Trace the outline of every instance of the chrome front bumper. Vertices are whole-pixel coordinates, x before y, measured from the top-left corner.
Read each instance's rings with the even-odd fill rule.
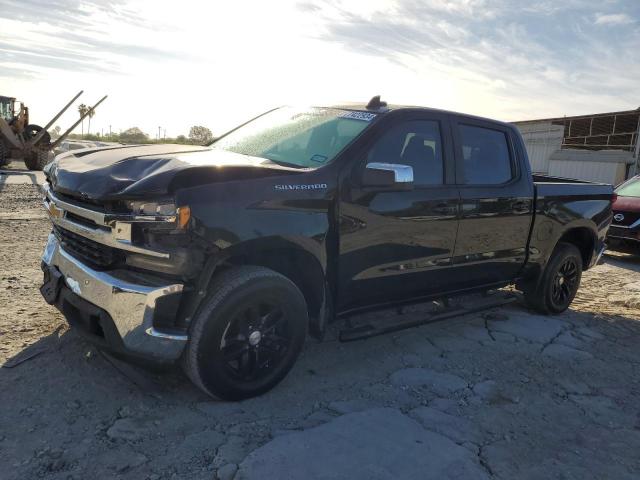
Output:
[[[175,360],[179,358],[188,340],[188,336],[159,332],[152,326],[158,300],[162,297],[182,293],[183,284],[162,284],[131,273],[126,270],[118,270],[103,272],[91,269],[73,257],[62,248],[54,235],[50,234],[43,256],[43,262],[50,267],[57,268],[63,276],[64,283],[70,290],[81,298],[105,311],[111,318],[126,349],[132,353],[160,360]]]

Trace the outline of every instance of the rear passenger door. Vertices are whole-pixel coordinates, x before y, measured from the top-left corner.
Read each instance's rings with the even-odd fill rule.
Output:
[[[455,140],[456,178],[461,200],[460,221],[453,261],[464,273],[461,287],[466,287],[509,281],[517,275],[524,263],[533,211],[533,187],[529,172],[512,136],[509,126],[467,117],[453,117],[453,131]]]

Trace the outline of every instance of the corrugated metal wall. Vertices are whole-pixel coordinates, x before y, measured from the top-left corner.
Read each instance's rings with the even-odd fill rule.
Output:
[[[589,161],[591,162],[581,162],[561,160],[552,160],[550,163],[549,175],[553,176],[578,179],[581,180],[617,185],[623,181],[625,176],[626,168],[625,164],[621,163],[601,162]]]
[[[565,128],[561,125],[554,125],[548,121],[515,123],[523,137],[531,166],[533,172],[568,178],[605,183],[609,183],[615,185],[623,181],[627,172],[627,165],[633,163],[633,157],[631,152],[619,150],[586,150],[569,148],[561,149]]]
[[[553,125],[549,122],[533,122],[535,123],[517,124],[517,126],[523,136],[532,171],[536,173],[542,173],[547,174],[549,171],[549,160],[552,154],[561,148],[564,130],[564,126]]]
[[[549,174],[553,176],[559,176],[597,182],[608,183],[615,185],[624,181],[627,170],[627,166],[633,163],[633,156],[631,152],[616,150],[603,150],[597,151],[570,149],[565,149],[554,152],[550,158],[550,165]]]

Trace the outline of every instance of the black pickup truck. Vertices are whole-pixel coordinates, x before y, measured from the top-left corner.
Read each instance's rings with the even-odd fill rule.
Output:
[[[303,347],[307,332],[320,337],[329,321],[348,312],[516,284],[534,309],[555,315],[568,308],[578,288],[582,272],[597,263],[611,219],[612,186],[532,176],[522,139],[515,126],[483,118],[425,108],[388,106],[376,97],[366,105],[273,109],[226,134],[207,147],[176,145],[122,146],[80,150],[59,155],[46,170],[45,205],[54,226],[43,254],[44,281],[41,291],[46,300],[60,309],[71,323],[100,346],[130,357],[165,362],[181,361],[188,376],[208,394],[227,399],[247,398],[267,391],[285,377]]]

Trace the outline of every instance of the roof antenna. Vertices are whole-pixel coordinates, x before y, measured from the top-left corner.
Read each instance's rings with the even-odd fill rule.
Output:
[[[387,106],[387,102],[383,101],[381,101],[380,96],[381,95],[377,95],[373,97],[372,98],[366,106],[367,111],[368,110],[377,110],[383,108]]]

